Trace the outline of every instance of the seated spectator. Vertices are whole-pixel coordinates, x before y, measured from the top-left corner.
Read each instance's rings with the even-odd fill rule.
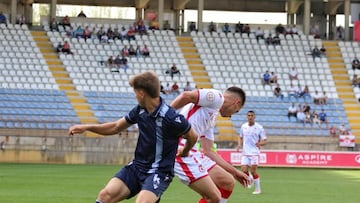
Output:
[[[262,83],[264,85],[270,85],[270,82],[271,76],[268,70],[263,74]]]
[[[137,58],[141,57],[142,56],[142,52],[140,46],[141,45],[137,45],[136,49],[135,50],[135,54]]]
[[[134,45],[130,45],[129,50],[128,48],[129,56],[136,56],[136,51],[134,47],[132,46]]]
[[[272,44],[273,38],[272,39],[272,34],[269,34],[267,38],[265,40],[266,45],[268,45]]]
[[[301,104],[299,104],[297,109],[297,113],[296,115],[297,121],[303,123],[305,126],[305,113],[303,111],[303,106],[302,108]]]
[[[147,29],[145,25],[143,20],[139,20],[137,27],[138,25],[138,29],[137,29],[139,34],[142,35],[147,35],[148,33],[147,34]],[[165,20],[164,29],[165,30],[170,29],[170,25],[167,20],[166,22]],[[166,23],[167,21],[167,25]]]
[[[208,31],[211,32],[216,32],[217,31],[216,26],[212,21],[211,21],[208,27]]]
[[[243,29],[244,25],[239,21],[235,26],[235,32],[239,33],[243,33]]]
[[[26,23],[25,16],[22,14],[18,16],[17,20],[17,24],[18,24],[22,25]]]
[[[122,40],[128,39],[127,34],[128,32],[124,26],[122,26],[120,33],[121,37],[121,41]]]
[[[327,96],[325,91],[324,90],[322,94],[319,95],[321,95],[320,100],[320,104],[325,105],[327,105],[328,101],[328,96]]]
[[[6,24],[7,26],[7,17],[2,13],[4,12],[0,12],[0,24]]]
[[[310,35],[313,35],[315,39],[319,39],[320,37],[320,33],[319,29],[317,25],[313,24],[310,30]]]
[[[251,30],[249,24],[245,24],[243,28],[243,33],[247,33],[248,37],[250,34]]]
[[[178,74],[179,78],[180,78],[181,73],[179,69],[177,67],[175,63],[170,67],[170,69],[165,72],[170,75],[173,80],[173,76],[176,74]]]
[[[272,39],[272,44],[275,45],[280,45],[281,43],[280,38],[278,32]]]
[[[73,56],[73,53],[70,48],[70,45],[68,41],[65,41],[63,47],[62,51],[63,53],[72,54]]]
[[[292,34],[298,35],[298,29],[296,25],[294,24],[292,28],[291,29]]]
[[[298,89],[292,84],[291,84],[289,89],[288,90],[288,97],[293,97],[297,98],[298,96]]]
[[[310,112],[311,108],[309,104],[307,103],[305,103],[303,107],[303,112]]]
[[[113,34],[113,40],[117,40],[117,39],[121,40],[122,39],[121,34],[122,33],[120,33],[118,28],[115,28]]]
[[[166,95],[167,95],[167,92],[166,94],[165,89],[161,82],[160,83],[160,92]]]
[[[315,92],[313,96],[313,102],[318,105],[322,104],[321,103],[322,95],[323,94],[319,93],[316,89]]]
[[[305,85],[304,89],[302,90],[299,96],[302,97],[311,97],[308,85]]]
[[[352,80],[352,85],[355,87],[360,87],[358,75],[357,77],[357,74],[354,74]]]
[[[322,44],[322,47],[320,49],[320,55],[323,57],[327,57],[326,49]]]
[[[61,23],[64,29],[65,30],[71,27],[70,18],[67,14],[62,20],[62,23]]]
[[[360,62],[358,58],[356,56],[352,61],[352,68],[353,70],[360,69]]]
[[[90,26],[86,26],[83,33],[83,37],[85,40],[91,38],[91,35],[92,33],[89,27]]]
[[[130,42],[130,40],[135,40],[136,31],[135,30],[133,26],[131,26],[128,31],[127,34],[127,38]]]
[[[260,28],[262,27],[258,27],[256,31],[255,30],[255,34],[257,42],[259,42],[259,39],[264,39],[264,31]]]
[[[114,35],[113,36],[114,30],[113,32],[111,25],[107,30],[106,34],[108,38],[109,39],[113,39]]]
[[[106,35],[106,33],[103,27],[99,27],[101,28],[97,31],[97,36],[100,41],[101,41],[102,37],[102,36]]]
[[[275,28],[275,32],[278,34],[285,34],[285,29],[282,24],[278,24]]]
[[[332,137],[336,137],[338,133],[338,130],[336,126],[332,125],[329,130],[331,138]]]
[[[123,69],[125,73],[126,73],[126,72],[129,67],[127,58],[123,55],[122,55],[120,67],[121,68]]]
[[[285,35],[292,35],[293,34],[292,29],[290,26],[291,25],[287,25],[286,29],[285,30]]]
[[[311,54],[313,58],[314,62],[315,60],[315,58],[318,57],[320,58],[321,57],[321,53],[318,47],[317,46],[316,44],[315,46],[312,50]]]
[[[308,110],[308,112],[304,112],[305,114],[305,123],[308,123],[312,125],[312,119],[311,114]]]
[[[108,59],[106,64],[111,68],[115,66],[115,62],[113,56],[110,56]]]
[[[290,122],[290,117],[292,117],[292,116],[296,118],[297,121],[298,119],[297,114],[298,110],[295,106],[293,102],[290,106],[289,106],[287,115]]]
[[[292,68],[289,73],[289,79],[292,80],[298,80],[298,73],[295,67],[292,67]]]
[[[52,18],[50,23],[49,24],[50,30],[53,31],[59,31],[58,28],[58,24],[56,20],[56,18]]]
[[[180,94],[180,89],[176,81],[175,81],[171,88],[171,93],[176,94]]]
[[[271,75],[270,79],[270,83],[272,83],[277,84],[278,82],[278,75],[276,73],[272,72],[271,72],[270,76]]]
[[[159,30],[160,25],[156,17],[155,19],[151,20],[150,23],[149,29],[152,30]]]
[[[184,91],[192,91],[193,89],[191,86],[190,82],[188,81],[187,80],[186,85],[184,88]]]
[[[338,129],[339,133],[339,135],[347,135],[348,133],[347,128],[346,130],[345,124],[341,124]]]
[[[122,63],[122,61],[120,55],[119,56],[118,54],[114,60],[114,64],[117,68],[118,69],[119,69]]]
[[[316,110],[314,110],[311,116],[312,116],[312,124],[317,124],[319,128],[320,126],[321,128],[321,122],[320,117]]]
[[[274,92],[275,97],[281,97],[279,98],[283,99],[284,95],[283,96],[282,91],[278,83],[276,87],[275,87],[273,92]]]
[[[59,42],[56,48],[56,52],[58,53],[62,52],[63,48],[63,46],[61,42]]]
[[[168,82],[166,86],[164,89],[165,94],[167,95],[171,93],[172,88]]]
[[[224,33],[228,33],[232,31],[231,30],[230,27],[228,23],[225,23],[223,27],[223,31]]]
[[[324,109],[323,108],[321,112],[320,112],[319,116],[321,123],[320,124],[326,123],[324,124],[326,124],[326,128],[328,128],[328,122],[327,115]]]
[[[85,13],[81,10],[79,14],[76,16],[82,18],[86,18],[87,17]]]
[[[145,57],[149,57],[150,55],[150,51],[148,47],[146,46],[148,45],[144,45],[144,48],[142,50],[142,55]]]
[[[121,50],[121,55],[127,57],[129,56],[129,50],[127,46],[128,45],[124,45],[124,46]]]
[[[76,30],[74,32],[74,37],[80,39],[78,38],[83,38],[84,36],[84,29],[80,26],[78,26]]]

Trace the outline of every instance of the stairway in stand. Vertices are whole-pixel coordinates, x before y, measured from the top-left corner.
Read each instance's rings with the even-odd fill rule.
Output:
[[[213,88],[210,78],[202,61],[195,45],[191,37],[177,37],[177,40],[181,49],[185,59],[189,67],[189,69],[193,77],[196,84],[197,88]],[[229,141],[233,141],[237,140],[237,135],[236,130],[231,119],[218,116],[217,121],[217,128],[219,132],[219,136],[217,136],[217,140],[221,141],[224,140]]]
[[[65,91],[81,122],[82,123],[98,123],[98,121],[90,107],[90,106],[87,102],[86,98],[78,92],[73,84],[71,79],[54,48],[52,44],[44,31],[31,31],[32,35],[44,58],[54,78],[58,85],[60,90]],[[97,134],[91,133],[86,133],[86,136],[98,136]]]
[[[346,69],[346,64],[345,64],[337,41],[324,41],[323,44],[327,51],[329,65],[334,79],[337,91],[339,96],[342,100],[345,108],[346,114],[347,114],[352,131],[353,134],[356,135],[356,143],[360,144],[360,107],[356,99],[350,79],[348,73]]]

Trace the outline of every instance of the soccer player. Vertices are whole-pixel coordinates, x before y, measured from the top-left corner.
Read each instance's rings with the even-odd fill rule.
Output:
[[[158,201],[163,193],[168,187],[174,176],[174,164],[176,156],[182,157],[187,156],[192,147],[196,142],[198,136],[192,128],[190,124],[185,118],[164,102],[160,96],[160,82],[158,76],[153,72],[148,71],[134,76],[130,79],[130,85],[133,87],[138,103],[126,116],[116,121],[100,124],[91,124],[75,125],[69,129],[69,134],[72,135],[89,131],[104,135],[112,135],[117,134],[121,131],[126,129],[133,124],[137,124],[139,129],[139,135],[134,160],[118,172],[99,193],[97,198],[96,203],[115,203],[122,200],[130,198],[138,194],[136,201],[138,203],[154,203]],[[186,144],[182,149],[178,150],[179,137],[187,140]]]
[[[257,172],[258,164],[259,166],[260,147],[266,145],[267,139],[263,126],[254,121],[256,117],[254,111],[247,111],[247,117],[248,121],[241,126],[238,144],[237,151],[242,147],[242,151],[241,166],[243,172],[249,175],[249,166],[250,168],[250,172],[253,178],[253,182],[255,186],[255,190],[253,194],[261,194],[260,181],[260,177]]]
[[[213,150],[214,142],[214,128],[218,114],[224,117],[229,117],[240,110],[245,102],[246,97],[244,92],[241,88],[235,87],[230,87],[223,93],[214,89],[201,89],[189,91],[185,91],[171,102],[171,106],[175,108],[188,119],[195,131],[200,135],[199,140],[203,149],[200,152],[195,146],[191,151],[191,157],[177,157],[175,165],[175,173],[183,183],[187,184],[190,188],[199,193],[203,198],[198,202],[203,203],[208,202],[225,203],[232,193],[235,185],[234,178],[240,182],[243,186],[247,186],[250,180],[248,176],[240,170],[238,170],[226,161]],[[182,147],[186,143],[185,140],[181,140],[179,146]]]

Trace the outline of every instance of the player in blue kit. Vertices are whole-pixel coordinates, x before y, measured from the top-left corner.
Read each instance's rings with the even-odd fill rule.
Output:
[[[136,123],[139,129],[139,135],[134,160],[118,172],[99,193],[97,198],[96,203],[115,203],[122,200],[130,198],[138,194],[136,201],[138,203],[154,203],[158,201],[163,193],[168,187],[174,176],[174,165],[176,156],[187,156],[189,151],[196,142],[198,136],[184,117],[176,112],[173,108],[166,104],[160,96],[160,82],[158,76],[153,72],[149,71],[133,76],[130,80],[130,84],[134,90],[138,103],[126,116],[116,121],[100,124],[89,124],[75,125],[69,129],[69,135],[77,134],[89,131],[104,135],[114,135]],[[178,150],[179,137],[187,139],[186,146]]]

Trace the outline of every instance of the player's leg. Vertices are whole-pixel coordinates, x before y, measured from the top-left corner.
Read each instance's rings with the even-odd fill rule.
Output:
[[[241,169],[245,174],[249,176],[250,180],[250,185],[249,183],[248,188],[251,188],[253,185],[253,177],[251,173],[249,171],[249,167],[251,164],[251,160],[249,156],[242,156],[241,159]]]
[[[257,171],[258,166],[259,162],[259,156],[251,156],[251,172],[253,176],[254,180],[255,190],[253,193],[254,194],[260,194],[261,192],[260,181],[260,177]]]
[[[206,176],[194,182],[189,185],[190,188],[198,193],[203,197],[199,202],[200,203],[219,203],[221,199],[221,194],[214,182],[212,180],[210,176]]]
[[[156,203],[169,186],[172,181],[173,177],[172,175],[160,173],[155,173],[157,174],[153,174],[147,175],[145,180],[143,181],[142,188],[137,197],[136,202],[137,203]]]
[[[96,203],[115,203],[122,200],[126,198],[130,195],[130,191],[123,181],[116,177],[113,177],[108,183],[99,193],[97,198]]]
[[[219,166],[217,165],[215,165],[209,172],[209,174],[212,179],[218,188],[221,194],[221,203],[226,203],[233,191],[235,186],[235,181],[232,175]]]

